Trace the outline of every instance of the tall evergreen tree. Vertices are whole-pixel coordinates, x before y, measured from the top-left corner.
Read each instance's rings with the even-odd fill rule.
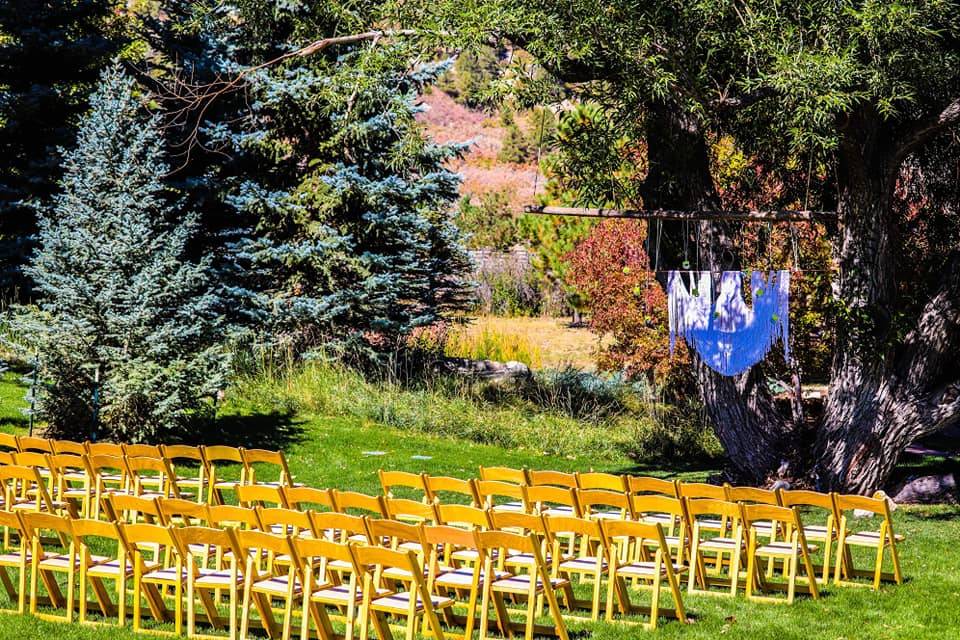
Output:
[[[169,172],[159,131],[159,117],[146,114],[137,97],[134,82],[115,64],[103,73],[100,86],[91,98],[91,110],[81,123],[76,148],[65,154],[62,192],[55,196],[53,207],[40,213],[39,247],[26,271],[40,296],[39,309],[24,309],[16,318],[17,327],[26,337],[25,343],[39,354],[40,377],[44,384],[37,409],[56,435],[88,437],[94,421],[95,378],[99,377],[100,434],[128,441],[151,440],[169,433],[206,409],[204,397],[222,386],[227,364],[221,348],[220,300],[212,288],[208,262],[185,261],[185,248],[197,230],[194,214],[183,214],[171,203],[161,177]]]
[[[99,72],[123,45],[122,19],[118,17],[116,0],[4,0],[0,5],[0,289],[29,287],[21,271],[36,231],[36,213],[30,202],[44,202],[55,192],[60,173],[59,147],[66,146],[73,141],[79,116],[87,107],[87,98],[97,79]]]
[[[444,310],[465,307],[468,289],[464,279],[470,262],[450,216],[460,179],[443,165],[462,150],[456,145],[436,145],[425,139],[416,120],[418,91],[435,80],[445,65],[409,66],[414,53],[398,44],[365,42],[307,57],[295,57],[247,76],[244,94],[216,117],[205,120],[201,127],[203,148],[222,152],[212,172],[201,155],[191,159],[221,190],[220,202],[227,204],[234,218],[231,241],[219,244],[232,250],[232,272],[241,275],[232,288],[264,302],[271,333],[304,351],[316,347],[372,355],[395,349],[413,328],[434,322]],[[281,7],[265,0],[242,0],[230,7],[193,11],[201,30],[202,55],[176,56],[187,62],[186,75],[198,78],[232,75],[325,35],[369,28],[376,7],[363,5],[354,15],[339,15],[323,3],[290,3]]]

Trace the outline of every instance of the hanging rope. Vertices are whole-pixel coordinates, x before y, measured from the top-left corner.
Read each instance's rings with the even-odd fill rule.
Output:
[[[534,179],[533,194],[532,198],[535,202],[537,193],[540,174],[540,169],[545,123],[546,118],[544,110],[541,113],[536,160],[536,166]],[[545,110],[547,107],[540,107]]]

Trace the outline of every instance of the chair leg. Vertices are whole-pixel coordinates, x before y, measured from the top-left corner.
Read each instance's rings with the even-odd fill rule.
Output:
[[[654,575],[652,587],[652,592],[650,610],[650,616],[649,627],[654,630],[657,626],[659,614],[659,605],[661,581],[662,557],[658,550],[657,556],[661,561],[656,562],[654,569]]]

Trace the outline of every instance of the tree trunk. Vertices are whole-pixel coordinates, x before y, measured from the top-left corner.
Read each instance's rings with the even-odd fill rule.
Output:
[[[795,456],[797,428],[777,411],[760,366],[737,377],[721,376],[705,365],[696,354],[692,353],[700,395],[718,438],[724,446],[730,465],[729,474],[732,480],[757,484],[762,483],[775,473],[784,461]],[[669,105],[652,105],[648,118],[647,137],[649,172],[643,185],[644,207],[702,210],[719,208],[719,201],[710,172],[708,149],[704,134],[696,120]],[[704,221],[699,224],[700,244],[690,243],[694,252],[689,258],[692,267],[717,271],[739,267],[732,239],[722,223]],[[658,263],[664,268],[679,268],[684,259],[683,236],[690,229],[680,222],[663,222],[661,231],[652,223],[648,225],[649,245],[653,258],[657,259],[656,235],[661,237]]]

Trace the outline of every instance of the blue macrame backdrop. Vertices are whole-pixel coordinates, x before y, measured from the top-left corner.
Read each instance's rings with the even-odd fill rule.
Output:
[[[742,293],[744,273],[739,271],[728,271],[719,273],[719,292],[715,300],[713,276],[710,272],[689,272],[671,271],[668,276],[669,326],[670,349],[672,354],[677,336],[683,337],[708,366],[723,375],[732,376],[744,372],[764,358],[777,340],[782,340],[785,356],[789,361],[789,271],[752,272],[750,283],[752,298],[752,308],[745,303]],[[684,274],[689,275],[690,287],[684,281]]]

